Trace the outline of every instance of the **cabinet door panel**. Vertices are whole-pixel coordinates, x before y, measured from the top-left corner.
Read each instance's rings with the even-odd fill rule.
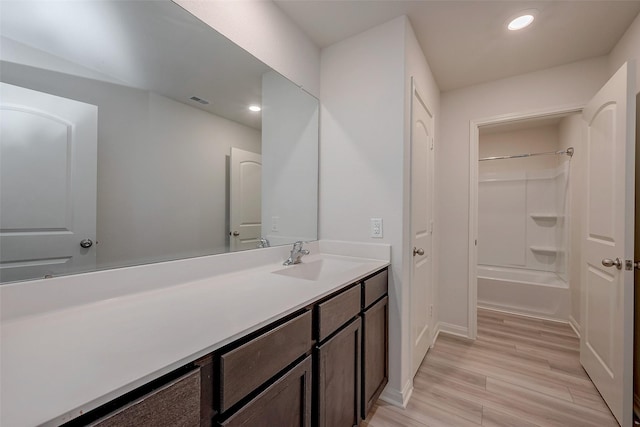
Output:
[[[263,392],[240,409],[226,420],[217,425],[226,427],[309,427],[311,423],[312,366],[311,355],[297,365]]]
[[[200,370],[196,369],[156,390],[155,390],[91,424],[92,427],[200,427]]]
[[[363,396],[362,415],[364,419],[375,403],[388,381],[388,297],[385,297],[363,313]]]
[[[318,410],[317,419],[319,427],[350,427],[360,425],[361,373],[361,321],[359,317],[317,349],[318,365]]]

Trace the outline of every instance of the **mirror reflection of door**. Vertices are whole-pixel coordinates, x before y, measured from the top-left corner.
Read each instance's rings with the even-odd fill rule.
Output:
[[[92,105],[0,82],[0,202],[2,209],[0,220],[0,282],[38,278],[94,269],[96,255],[96,199],[97,107]]]
[[[261,235],[261,191],[262,155],[231,147],[230,163],[230,250],[234,251],[257,248]]]

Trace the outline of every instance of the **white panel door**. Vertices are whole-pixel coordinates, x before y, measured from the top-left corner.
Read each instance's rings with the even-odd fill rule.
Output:
[[[230,169],[230,247],[232,251],[256,248],[261,237],[261,192],[262,160],[261,155],[231,147]]]
[[[4,282],[92,270],[95,264],[96,214],[97,107],[92,105],[0,82],[0,280]],[[83,239],[91,240],[92,246],[83,249],[80,244]]]
[[[633,248],[635,141],[635,100],[633,64],[625,64],[586,106],[583,115],[587,128],[587,170],[586,219],[584,228],[582,278],[582,308],[583,318],[580,357],[582,364],[620,424],[626,427],[632,425],[632,384],[633,330],[633,270],[626,269],[625,260],[633,260]],[[619,261],[619,267],[603,260]]]
[[[411,283],[411,317],[412,363],[414,376],[427,352],[431,342],[432,326],[432,306],[433,302],[432,291],[433,283],[432,279],[433,191],[433,118],[414,87],[413,93],[411,147],[411,224],[413,261]]]

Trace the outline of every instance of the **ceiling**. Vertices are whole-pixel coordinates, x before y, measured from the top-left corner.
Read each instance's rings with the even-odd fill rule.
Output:
[[[9,53],[9,46],[21,47],[16,58],[21,61],[29,57],[39,59],[32,65],[53,70],[52,64],[71,64],[59,71],[71,74],[147,90],[257,129],[261,129],[261,115],[248,111],[248,105],[255,103],[260,104],[262,77],[270,68],[171,1],[14,1],[0,0],[0,48],[3,60]],[[191,100],[192,95],[208,101],[208,106]]]
[[[319,47],[323,48],[401,15],[407,15],[411,23],[440,89],[446,91],[608,54],[640,11],[640,1],[633,0],[617,1],[613,0],[599,1],[582,0],[562,1],[511,1],[457,0],[441,1],[419,0],[410,1],[398,0],[274,0],[281,10],[293,20]],[[508,31],[505,26],[510,17],[525,9],[537,9],[537,18],[530,27],[519,32]]]

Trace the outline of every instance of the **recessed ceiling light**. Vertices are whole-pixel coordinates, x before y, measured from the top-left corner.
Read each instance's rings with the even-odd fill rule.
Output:
[[[531,25],[535,18],[537,11],[533,10],[525,10],[520,13],[512,18],[508,23],[507,28],[512,31],[515,31],[523,29]]]
[[[251,105],[250,107],[249,105],[249,110],[253,112],[257,112],[261,111],[261,107],[257,105]]]

